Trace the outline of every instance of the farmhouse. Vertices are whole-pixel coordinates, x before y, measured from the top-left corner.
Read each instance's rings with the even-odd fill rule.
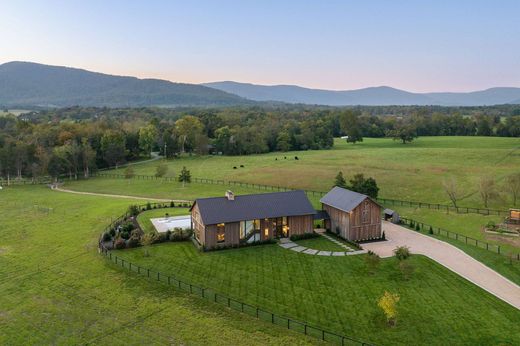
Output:
[[[231,191],[227,191],[225,197],[203,198],[195,200],[190,210],[192,227],[196,239],[206,250],[220,247],[237,246],[248,242],[261,241],[277,238],[288,237],[294,234],[313,233],[313,217],[316,212],[303,191],[293,191],[235,196]]]
[[[329,220],[325,220],[326,227],[345,239],[353,241],[358,241],[374,239],[378,239],[382,237],[381,216],[381,206],[368,196],[339,187],[335,187],[319,200],[322,204],[322,209],[326,211],[329,216]]]

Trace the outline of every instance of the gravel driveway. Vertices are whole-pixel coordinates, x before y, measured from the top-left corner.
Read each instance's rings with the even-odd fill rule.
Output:
[[[520,310],[520,286],[519,286],[465,253],[461,250],[450,244],[391,223],[383,220],[383,228],[388,241],[363,244],[364,249],[373,251],[382,257],[388,257],[393,256],[393,250],[398,246],[407,245],[412,253],[425,255],[492,294]]]

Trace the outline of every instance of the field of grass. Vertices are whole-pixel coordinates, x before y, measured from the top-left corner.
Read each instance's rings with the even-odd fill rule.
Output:
[[[144,255],[145,248],[117,251],[117,255],[136,264],[175,276],[181,280],[212,289],[252,305],[257,305],[281,315],[289,316],[334,331],[380,344],[436,344],[441,345],[472,344],[519,344],[520,332],[517,327],[520,322],[520,312],[441,266],[423,256],[413,256],[410,260],[416,270],[409,281],[404,281],[397,267],[397,260],[393,258],[382,260],[380,266],[374,275],[369,275],[363,256],[327,257],[299,254],[276,245],[270,245],[203,253],[198,252],[190,242],[157,244],[147,248],[148,256]],[[381,312],[377,306],[377,300],[386,290],[400,294],[398,322],[396,328],[388,328]]]
[[[181,183],[161,180],[116,179],[98,178],[92,178],[87,180],[70,181],[66,181],[63,188],[77,191],[137,196],[155,198],[192,200],[202,197],[224,196],[226,190],[231,189],[237,194],[244,194],[268,192],[272,191],[259,190],[255,188],[250,188],[233,186],[196,183],[187,184],[183,187]]]
[[[350,144],[336,138],[334,148],[326,151],[309,151],[266,154],[234,157],[218,156],[192,156],[168,161],[169,167],[168,176],[176,176],[185,165],[195,177],[234,180],[253,183],[316,190],[327,191],[333,183],[335,175],[341,170],[348,178],[359,172],[376,179],[380,188],[380,197],[436,203],[450,203],[442,187],[443,178],[455,177],[468,197],[458,203],[462,206],[484,206],[477,192],[478,180],[484,175],[489,175],[495,178],[500,188],[504,177],[520,169],[520,138],[480,137],[422,137],[409,144],[404,145],[386,138],[379,139],[367,138],[362,143]],[[507,208],[512,204],[508,195],[504,192],[501,198],[490,202],[490,208]],[[157,162],[135,166],[135,173],[154,175]],[[122,173],[124,168],[114,172]],[[296,155],[300,160],[293,160]]]
[[[114,199],[54,192],[42,186],[18,186],[0,190],[0,345],[71,345],[84,344],[107,345],[181,344],[188,345],[261,345],[316,344],[316,340],[268,324],[178,292],[170,288],[131,276],[125,271],[109,264],[97,251],[97,240],[102,229],[110,222],[112,217],[122,214],[135,200]],[[44,208],[53,208],[48,213]]]

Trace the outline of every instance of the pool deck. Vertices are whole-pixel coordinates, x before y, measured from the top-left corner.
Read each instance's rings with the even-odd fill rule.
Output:
[[[150,220],[155,228],[159,233],[163,233],[178,227],[186,229],[191,227],[191,222],[190,215],[183,215],[181,216],[175,216],[164,218],[166,217],[154,218],[150,219]]]

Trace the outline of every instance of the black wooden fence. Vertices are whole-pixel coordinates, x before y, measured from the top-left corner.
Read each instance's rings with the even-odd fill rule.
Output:
[[[383,198],[377,198],[378,202],[386,206],[391,205],[432,209],[450,212],[461,213],[475,213],[483,215],[508,215],[508,211],[504,210],[470,207],[455,207],[450,205],[424,202],[411,201]],[[229,180],[225,180],[202,178],[197,178],[193,177],[192,182],[197,183],[217,185],[228,186],[235,186],[266,191],[289,191],[296,189],[280,186],[258,184]],[[151,175],[134,175],[133,178],[140,180],[158,180],[172,182],[178,180],[174,177],[158,177]],[[120,174],[102,173],[98,173],[94,176],[108,178],[125,178],[125,175]],[[323,197],[327,192],[311,190],[304,190],[309,197]]]
[[[244,313],[261,320],[267,322],[328,342],[340,345],[374,345],[369,343],[347,336],[325,330],[307,323],[276,314],[260,307],[242,302],[220,293],[210,288],[202,287],[182,280],[171,274],[167,274],[147,268],[138,265],[118,256],[104,246],[102,241],[103,235],[101,234],[98,244],[99,252],[116,265],[154,281],[160,282],[181,291],[196,295],[201,298],[213,303],[224,305],[231,309]],[[126,220],[131,216],[129,212],[126,213],[112,221],[110,225],[106,226],[104,232],[108,231],[112,228]],[[184,207],[184,204],[178,202],[164,203],[159,202],[157,203],[150,203],[151,208],[165,208],[170,207],[171,203],[174,203],[174,207]],[[140,211],[147,208],[149,204],[138,205]]]
[[[482,249],[506,256],[511,259],[515,260],[520,261],[520,253],[513,254],[511,253],[504,253],[500,245],[490,243],[480,240],[458,233],[454,232],[438,227],[409,218],[401,217],[401,221],[411,228],[410,223],[413,223],[413,225],[419,225],[421,232],[426,233],[430,232],[434,235],[442,236],[451,239],[459,241],[469,245],[475,246]]]

